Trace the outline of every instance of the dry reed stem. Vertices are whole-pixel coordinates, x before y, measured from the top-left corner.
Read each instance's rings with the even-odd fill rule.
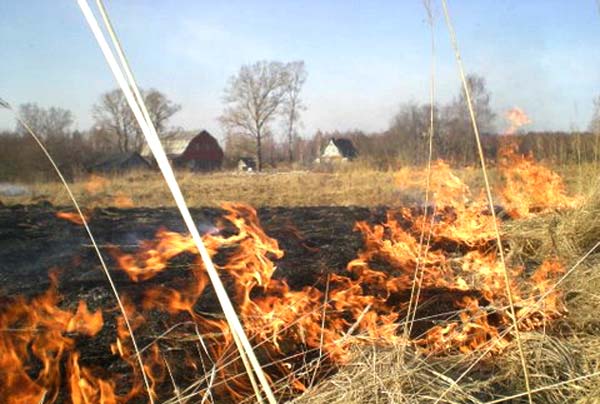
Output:
[[[502,242],[499,229],[489,180],[477,122],[469,88],[466,78],[455,32],[450,17],[446,0],[442,0],[442,4],[451,42],[454,49],[455,56],[467,103],[472,125],[475,135],[477,147],[481,165],[482,172],[485,184],[485,189],[490,211],[493,221],[500,261],[503,271],[505,287],[510,306],[511,319],[515,325],[514,329],[515,335],[521,358],[524,378],[527,390],[530,391],[529,375],[526,364],[526,360],[521,341],[520,333],[517,326],[517,320],[516,311],[514,305],[514,299],[510,285],[510,280],[505,260]],[[530,392],[528,395],[529,404],[534,403]]]
[[[262,403],[262,396],[253,378],[255,374],[258,378],[269,403],[274,404],[276,401],[266,377],[242,326],[205,246],[193,219],[158,136],[145,105],[141,97],[130,68],[110,23],[104,7],[100,8],[113,42],[113,46],[118,49],[119,62],[118,63],[100,28],[97,21],[86,0],[78,0],[78,4],[103,54],[137,121],[168,186],[189,232],[198,250],[228,323],[235,343],[244,364],[258,400]]]
[[[422,0],[427,13],[431,39],[431,60],[430,83],[430,121],[428,145],[428,156],[426,170],[426,178],[425,201],[424,219],[428,217],[431,180],[432,173],[431,170],[433,151],[434,121],[435,95],[435,42],[433,13],[430,0]],[[405,322],[404,333],[404,337],[407,341],[412,330],[413,322],[416,315],[424,270],[422,263],[423,254],[427,254],[431,237],[433,226],[429,226],[429,232],[427,240],[427,245],[423,247],[426,220],[423,220],[419,240],[419,247],[415,271],[411,287],[411,291],[407,313],[409,321]],[[432,222],[435,215],[435,213],[432,213]],[[413,299],[414,301],[414,311],[413,308]]]

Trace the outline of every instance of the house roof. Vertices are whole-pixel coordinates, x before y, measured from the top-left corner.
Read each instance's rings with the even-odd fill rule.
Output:
[[[146,165],[148,165],[147,161],[137,152],[121,152],[123,153],[118,153],[107,156],[96,161],[91,167],[94,168],[99,168],[103,167],[107,168],[112,167],[117,168],[122,166],[132,159]]]
[[[239,160],[243,162],[245,165],[250,166],[255,166],[256,164],[255,159],[251,157],[240,157],[240,159]]]
[[[342,138],[332,138],[331,140],[338,149],[343,157],[349,158],[353,158],[358,156],[358,152],[354,145],[350,139]]]

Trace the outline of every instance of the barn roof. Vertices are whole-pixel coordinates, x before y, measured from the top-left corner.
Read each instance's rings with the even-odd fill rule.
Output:
[[[166,153],[169,157],[181,155],[186,149],[189,144],[197,135],[201,134],[204,130],[202,131],[184,131],[173,133],[161,138],[161,143]],[[140,153],[143,156],[151,156],[151,151],[146,143],[144,145]]]
[[[350,158],[358,157],[358,152],[354,145],[350,139],[342,138],[332,138],[331,140],[339,150],[343,157]]]

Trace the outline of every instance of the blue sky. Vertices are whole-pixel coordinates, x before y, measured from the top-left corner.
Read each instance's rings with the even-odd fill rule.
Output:
[[[222,110],[223,89],[229,77],[237,72],[241,65],[260,60],[304,60],[309,74],[304,90],[304,99],[308,108],[303,117],[305,133],[312,134],[315,130],[354,129],[373,131],[385,129],[401,103],[408,101],[427,102],[429,89],[430,39],[424,9],[420,0],[374,1],[194,1],[106,0],[106,4],[139,83],[144,87],[155,87],[183,106],[170,123],[188,128],[206,128],[220,136],[221,130],[216,119]],[[592,99],[600,93],[600,14],[595,0],[563,1],[514,1],[450,0],[449,5],[466,69],[486,77],[494,108],[499,112],[515,106],[523,108],[532,118],[531,129],[585,129],[592,113]],[[0,95],[12,103],[36,102],[43,106],[58,106],[73,110],[78,128],[85,129],[92,125],[91,108],[101,93],[115,87],[115,83],[74,0],[0,1]],[[434,0],[438,102],[448,102],[459,90],[457,71],[440,5]],[[12,128],[14,124],[8,113],[0,111],[0,128]]]

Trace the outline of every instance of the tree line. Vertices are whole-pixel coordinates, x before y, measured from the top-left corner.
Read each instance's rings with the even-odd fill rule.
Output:
[[[286,165],[310,166],[320,154],[322,148],[330,138],[346,137],[352,140],[359,151],[360,158],[376,169],[387,169],[409,164],[416,165],[424,164],[427,156],[431,112],[434,119],[433,142],[434,158],[446,160],[455,165],[472,165],[478,162],[476,147],[464,93],[460,87],[451,102],[436,105],[432,112],[430,104],[411,101],[401,104],[386,130],[376,133],[359,131],[302,133],[302,114],[306,109],[301,94],[308,75],[303,61],[282,62],[274,61],[260,61],[242,67],[230,78],[223,91],[223,111],[218,119],[224,132],[226,167],[233,167],[240,157],[255,157],[259,168]],[[102,156],[117,153],[140,151],[144,144],[144,138],[121,90],[116,89],[102,94],[92,108],[93,126],[87,131],[74,130],[74,118],[71,111],[57,107],[43,108],[33,102],[19,106],[19,115],[42,138],[61,169],[69,176],[74,176],[87,165]],[[519,133],[520,151],[561,164],[591,162],[600,163],[600,95],[594,101],[594,114],[585,132]],[[14,129],[0,133],[0,181],[28,181],[53,177],[50,167],[23,128],[18,123]],[[495,124],[497,116],[491,106],[492,95],[483,76],[471,74],[467,77],[487,159],[494,161],[498,152],[500,131]],[[182,108],[158,89],[141,90],[151,118],[160,136],[167,137],[184,129],[170,126],[170,119]]]
[[[139,152],[146,141],[121,90],[116,89],[102,94],[92,108],[93,126],[85,131],[74,130],[74,114],[69,110],[57,107],[44,108],[34,103],[21,104],[18,108],[18,113],[22,120],[41,138],[54,160],[67,177],[73,178],[78,172],[84,171],[85,167],[104,156],[118,153]],[[18,121],[13,131],[7,130],[0,133],[0,181],[30,181],[54,178],[54,174],[49,163],[42,155],[37,145]],[[160,136],[166,136],[179,130],[168,125],[169,119],[182,108],[157,89],[141,90],[150,116]]]

